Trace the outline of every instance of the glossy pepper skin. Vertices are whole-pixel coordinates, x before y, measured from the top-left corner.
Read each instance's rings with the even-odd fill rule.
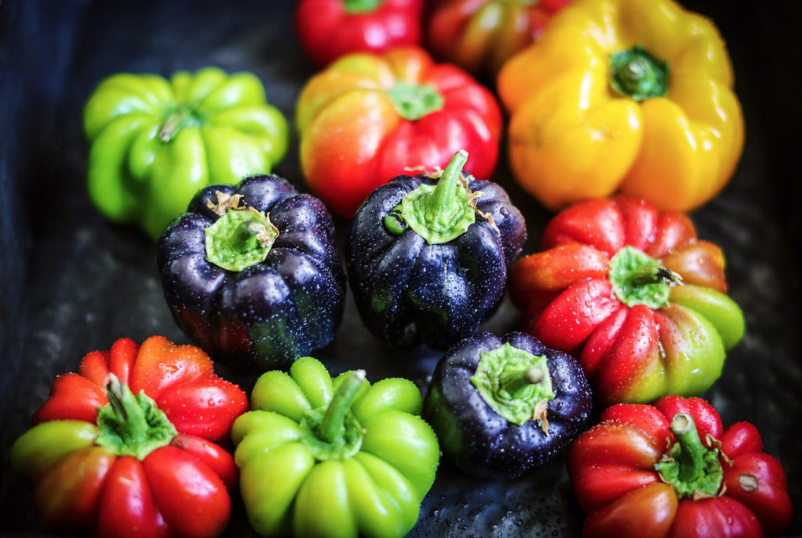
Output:
[[[660,212],[645,200],[621,196],[611,199],[594,199],[576,204],[560,212],[545,228],[541,252],[523,258],[511,269],[510,296],[523,311],[524,329],[549,346],[575,353],[593,386],[594,394],[602,403],[649,403],[666,394],[700,395],[720,376],[726,354],[744,335],[744,318],[739,306],[726,295],[725,258],[719,246],[697,238],[693,223],[684,213]]]
[[[34,414],[34,426],[17,440],[11,450],[11,466],[34,479],[34,504],[46,528],[66,533],[93,534],[100,537],[213,537],[220,534],[229,520],[231,509],[229,490],[237,487],[238,473],[233,457],[215,442],[227,440],[234,420],[248,409],[246,394],[238,387],[214,375],[212,360],[195,346],[177,346],[162,336],[152,336],[140,346],[128,338],[118,339],[109,351],[96,351],[85,355],[78,372],[58,376],[52,386],[50,397]]]
[[[286,366],[296,358],[330,343],[343,315],[346,282],[334,245],[334,225],[322,202],[311,195],[298,193],[286,180],[274,175],[248,177],[237,185],[213,185],[199,191],[189,205],[188,210],[170,225],[157,244],[157,260],[166,300],[178,324],[195,343],[216,357],[244,370]]]
[[[512,204],[503,188],[494,183],[461,176],[461,168],[467,156],[458,151],[438,181],[425,174],[397,177],[371,194],[351,221],[346,236],[346,265],[356,305],[364,323],[373,334],[391,345],[410,346],[422,343],[442,350],[477,331],[480,324],[496,311],[505,291],[508,267],[520,252],[526,237],[525,223],[520,211]],[[442,208],[421,216],[414,214],[405,216],[401,206],[425,190],[434,196],[438,188],[453,199]],[[441,220],[448,223],[451,234],[445,237],[431,237],[426,223]]]
[[[567,353],[547,348],[536,339],[523,333],[515,332],[499,338],[489,333],[480,332],[453,345],[436,366],[423,406],[423,417],[432,425],[440,440],[443,452],[466,474],[483,478],[514,478],[533,468],[549,461],[565,449],[584,427],[592,408],[592,397],[588,383],[578,362]],[[537,383],[526,382],[528,368],[535,368]],[[501,411],[505,416],[494,410],[497,405],[502,406]],[[486,386],[479,379],[486,374]],[[534,385],[542,385],[539,392]]]
[[[344,218],[351,218],[358,207],[374,189],[411,168],[428,169],[445,166],[456,150],[465,149],[472,155],[466,171],[480,179],[488,178],[495,167],[502,125],[500,109],[492,94],[463,71],[450,64],[436,64],[426,52],[417,48],[398,48],[381,55],[355,54],[343,57],[312,78],[303,89],[297,104],[296,121],[301,138],[300,155],[302,170],[310,190],[324,201],[332,212]]]
[[[236,420],[231,435],[236,445],[235,458],[241,472],[241,492],[251,525],[260,535],[326,538],[400,538],[411,530],[417,519],[421,502],[433,484],[440,454],[437,438],[429,425],[420,416],[421,394],[411,381],[398,378],[386,379],[371,385],[364,378],[364,371],[346,372],[333,379],[322,364],[314,358],[304,357],[292,364],[289,374],[272,370],[259,377],[251,396],[251,410]]]
[[[382,53],[393,48],[419,45],[421,40],[421,21],[424,4],[422,0],[301,0],[297,5],[294,16],[295,29],[302,48],[307,56],[319,66],[324,66],[344,55],[360,52]]]
[[[725,45],[713,23],[697,14],[689,12],[671,0],[578,0],[555,16],[540,40],[508,61],[498,76],[498,91],[511,116],[509,127],[509,158],[516,181],[547,207],[555,210],[586,198],[609,196],[617,191],[647,199],[663,210],[688,211],[700,206],[717,194],[731,178],[741,154],[744,137],[744,123],[739,101],[733,91],[733,72]]]
[[[600,423],[581,435],[570,448],[567,464],[575,494],[588,516],[582,534],[587,538],[609,536],[627,538],[636,536],[698,538],[713,536],[725,538],[776,536],[790,523],[792,512],[784,471],[777,460],[764,452],[759,431],[749,423],[739,422],[724,430],[718,413],[705,400],[671,395],[659,399],[653,406],[640,404],[619,404],[604,410]]]
[[[543,0],[539,1],[517,0],[446,0],[435,5],[427,22],[427,43],[435,56],[443,61],[451,62],[476,75],[485,74],[495,77],[505,61],[537,40],[555,14],[572,0]]]
[[[288,143],[288,124],[281,112],[267,103],[263,84],[252,74],[244,72],[229,75],[220,69],[209,67],[193,73],[182,71],[174,73],[168,80],[153,74],[115,74],[102,81],[93,92],[84,109],[84,130],[90,145],[88,168],[88,189],[91,200],[104,216],[116,222],[137,225],[153,238],[158,238],[170,222],[183,212],[195,193],[206,185],[219,183],[234,184],[251,175],[268,173],[285,155]]]

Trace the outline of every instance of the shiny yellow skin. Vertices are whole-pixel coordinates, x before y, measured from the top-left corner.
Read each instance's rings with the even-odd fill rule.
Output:
[[[514,176],[526,190],[552,211],[586,198],[608,196],[618,191],[651,201],[662,211],[691,211],[714,197],[729,181],[741,156],[744,140],[744,121],[739,101],[733,91],[733,73],[726,47],[712,21],[687,11],[671,0],[578,0],[555,16],[539,41],[510,59],[503,67],[497,79],[499,95],[511,116],[509,127],[509,159]],[[639,103],[611,89],[610,55],[638,44],[669,64],[669,86],[666,96],[647,99]]]

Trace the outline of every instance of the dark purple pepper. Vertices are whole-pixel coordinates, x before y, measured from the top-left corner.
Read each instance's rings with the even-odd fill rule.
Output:
[[[274,174],[247,178],[237,186],[213,185],[199,191],[189,205],[188,212],[179,217],[167,228],[157,244],[157,261],[167,302],[179,326],[200,347],[216,358],[246,371],[285,367],[297,358],[325,346],[331,342],[343,316],[345,289],[345,279],[334,245],[334,224],[323,203],[313,196],[299,193],[287,182]],[[207,246],[207,231],[229,211],[241,211],[247,222],[240,227],[245,228],[253,217],[256,237],[250,243],[268,251],[263,260],[243,263],[235,269],[223,267],[212,261]],[[232,200],[236,209],[221,208],[220,200]],[[257,217],[247,208],[252,208],[262,215]]]
[[[465,178],[462,197],[483,194],[470,201],[472,208],[463,212],[473,214],[473,221],[451,239],[433,244],[418,233],[399,210],[402,201],[423,185],[437,186],[451,173],[452,182],[462,171],[458,162],[452,171],[447,167],[440,182],[426,175],[399,176],[377,189],[367,198],[350,223],[346,238],[346,266],[356,305],[364,323],[373,334],[393,345],[405,346],[423,344],[443,350],[455,342],[476,332],[480,324],[496,311],[504,295],[508,267],[520,252],[526,237],[525,224],[521,213],[511,202],[503,188],[491,182]]]
[[[591,413],[592,397],[589,385],[579,363],[570,355],[564,352],[548,348],[535,338],[524,333],[514,332],[500,338],[488,333],[483,332],[455,344],[436,366],[423,405],[422,417],[433,427],[439,438],[443,452],[466,474],[482,478],[514,478],[534,467],[544,464],[563,451],[583,429]],[[476,375],[485,353],[497,358],[507,342],[511,348],[525,352],[547,368],[551,393],[549,398],[543,398],[546,415],[538,415],[536,410],[529,418],[525,415],[534,408],[523,408],[524,423],[519,424],[501,415],[472,380]],[[496,373],[493,381],[500,379],[507,371],[500,368]]]

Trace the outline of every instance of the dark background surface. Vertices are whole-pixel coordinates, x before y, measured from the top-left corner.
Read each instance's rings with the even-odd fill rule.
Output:
[[[46,398],[54,375],[77,369],[81,356],[94,349],[108,349],[116,338],[127,336],[139,341],[158,333],[181,343],[189,343],[173,321],[161,293],[152,243],[136,230],[109,224],[90,206],[85,187],[87,147],[81,125],[82,105],[101,78],[120,71],[164,74],[215,65],[228,71],[251,70],[265,82],[268,99],[291,119],[300,88],[317,70],[302,57],[291,31],[292,1],[242,2],[133,2],[14,0],[0,4],[0,300],[0,534],[46,536],[33,513],[30,484],[9,471],[8,454],[11,444],[28,426],[31,414]],[[746,116],[747,137],[744,154],[732,182],[719,197],[691,215],[701,237],[721,245],[727,257],[730,294],[744,308],[747,336],[728,356],[722,378],[704,395],[721,413],[725,426],[742,419],[754,423],[763,434],[766,451],[779,458],[787,472],[796,515],[785,536],[802,535],[802,440],[800,434],[802,371],[798,350],[802,339],[799,263],[802,191],[799,180],[800,104],[795,83],[801,63],[797,24],[802,18],[802,3],[792,0],[740,3],[694,0],[683,5],[714,19],[728,44],[736,73],[736,88]],[[579,536],[583,515],[574,498],[561,460],[510,482],[480,481],[462,476],[444,459],[433,489],[423,503],[419,522],[409,536],[538,536]],[[349,294],[345,320],[334,343],[316,354],[335,373],[357,366],[365,368],[371,380],[404,375],[424,387],[439,355],[426,349],[403,351],[384,346],[363,329]],[[506,187],[527,218],[529,237],[524,253],[534,252],[549,215],[511,181],[503,153],[494,179]],[[304,191],[297,154],[297,136],[293,134],[289,154],[275,171]],[[507,301],[485,328],[501,334],[517,327],[518,314]],[[224,536],[253,536],[237,498],[233,518]],[[250,390],[257,376],[241,376],[218,365],[217,372]],[[337,220],[340,239],[347,222]]]

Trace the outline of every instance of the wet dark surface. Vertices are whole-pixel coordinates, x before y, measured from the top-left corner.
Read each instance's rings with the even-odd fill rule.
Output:
[[[300,53],[291,31],[292,2],[52,2],[19,0],[0,3],[0,248],[2,368],[0,375],[0,532],[26,536],[46,536],[33,511],[30,484],[10,472],[7,455],[12,442],[27,429],[32,412],[45,400],[54,376],[77,368],[81,356],[94,349],[108,349],[116,338],[127,336],[139,341],[157,333],[182,343],[189,342],[173,321],[163,297],[154,258],[155,245],[137,230],[111,225],[92,209],[85,188],[87,146],[82,134],[81,107],[101,78],[119,71],[168,73],[215,65],[228,71],[251,70],[266,84],[268,99],[291,119],[301,86],[316,70]],[[733,181],[718,198],[692,215],[700,236],[724,248],[731,294],[744,310],[748,327],[744,340],[730,353],[721,379],[705,395],[721,413],[725,426],[742,419],[754,423],[763,434],[766,451],[780,459],[788,475],[791,497],[798,510],[785,536],[802,535],[799,507],[802,500],[802,440],[799,434],[802,376],[798,349],[802,340],[798,251],[802,232],[799,135],[800,103],[790,79],[801,62],[795,21],[802,20],[802,4],[792,0],[745,4],[695,0],[685,5],[714,19],[729,45],[747,125],[746,149]],[[463,476],[445,459],[410,537],[580,536],[583,515],[572,495],[562,459],[512,481],[483,481]],[[407,351],[386,347],[362,326],[349,291],[345,319],[331,345],[316,354],[335,373],[358,366],[366,369],[371,380],[400,375],[415,380],[423,389],[439,355],[425,348]],[[549,214],[514,185],[502,159],[496,177],[527,217],[529,238],[523,252],[534,252]],[[290,153],[275,171],[304,191],[298,159],[296,134],[292,136]],[[517,328],[518,314],[506,299],[498,313],[483,328],[499,334]],[[253,536],[240,503],[235,501],[234,517],[224,536]],[[257,376],[239,374],[219,366],[217,372],[250,390]],[[339,247],[347,223],[338,219]]]

